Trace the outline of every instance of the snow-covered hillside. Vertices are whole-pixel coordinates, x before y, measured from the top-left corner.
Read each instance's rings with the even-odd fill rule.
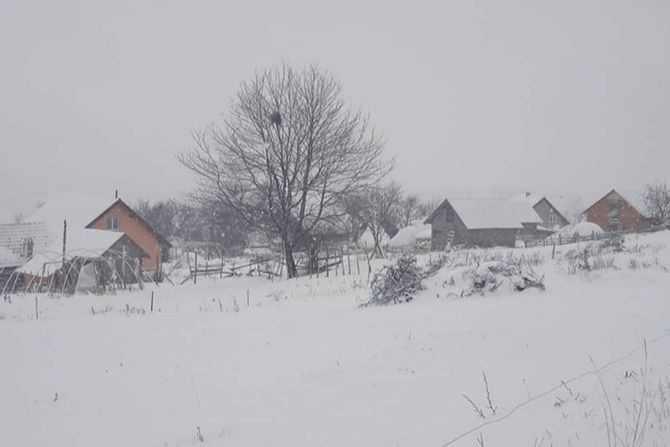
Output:
[[[331,446],[571,446],[622,445],[670,445],[670,264],[670,231],[627,238],[623,251],[597,243],[558,246],[553,260],[551,248],[480,250],[453,253],[444,268],[423,283],[425,287],[412,302],[386,307],[359,307],[368,297],[368,275],[271,281],[262,278],[204,279],[177,288],[167,284],[112,296],[78,296],[63,298],[19,294],[0,301],[0,445],[5,446]],[[470,287],[468,271],[513,258],[545,278],[546,291],[515,292],[506,283],[487,294],[462,294]],[[422,265],[438,256],[432,253],[420,258]],[[154,312],[149,310],[154,292]]]

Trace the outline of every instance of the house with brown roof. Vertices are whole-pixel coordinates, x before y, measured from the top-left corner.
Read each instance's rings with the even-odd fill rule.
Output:
[[[623,194],[614,189],[587,208],[583,213],[585,217],[586,221],[594,223],[600,226],[605,232],[632,231],[643,231],[651,228],[652,223],[644,208],[640,195],[634,192],[628,192]]]

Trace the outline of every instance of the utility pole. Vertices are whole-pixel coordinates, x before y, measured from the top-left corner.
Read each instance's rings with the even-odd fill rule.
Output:
[[[66,251],[67,231],[67,222],[68,221],[64,220],[63,227],[63,234],[62,259],[62,263],[63,267],[65,266],[66,256]]]

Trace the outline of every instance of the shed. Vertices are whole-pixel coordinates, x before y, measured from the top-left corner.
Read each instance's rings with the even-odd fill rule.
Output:
[[[441,250],[451,245],[467,244],[481,247],[502,246],[514,247],[519,233],[525,228],[532,228],[543,222],[531,206],[526,203],[516,203],[501,199],[469,198],[444,199],[444,201],[424,222],[431,225],[431,249],[436,250]]]

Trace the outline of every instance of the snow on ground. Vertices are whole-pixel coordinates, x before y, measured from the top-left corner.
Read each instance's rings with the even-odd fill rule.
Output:
[[[458,289],[466,286],[465,267],[446,267],[425,282],[426,288],[412,302],[395,306],[359,308],[368,293],[367,275],[273,281],[257,277],[221,279],[199,278],[198,283],[175,287],[164,284],[109,296],[77,296],[65,298],[37,296],[39,319],[35,319],[35,296],[13,296],[0,304],[0,446],[46,446],[406,446],[481,445],[521,446],[608,446],[607,435],[632,439],[639,398],[644,392],[645,445],[670,445],[670,410],[666,399],[670,394],[670,232],[628,237],[625,252],[599,251],[596,243],[559,246],[552,261],[551,248],[474,250],[453,254],[455,261],[482,262],[520,255],[545,277],[546,290],[515,293],[503,287],[488,295],[459,298]],[[593,272],[573,269],[588,249]],[[594,369],[590,359],[599,367],[620,358],[599,373],[579,376]],[[486,373],[491,403],[489,407],[482,372]],[[483,423],[489,424],[458,440],[459,436]],[[647,369],[642,343],[647,340]],[[154,313],[150,312],[151,291],[154,295]]]

